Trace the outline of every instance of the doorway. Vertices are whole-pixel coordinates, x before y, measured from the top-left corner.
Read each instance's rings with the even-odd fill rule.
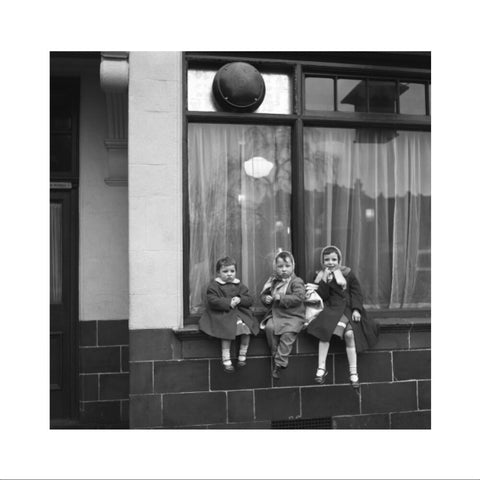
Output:
[[[78,418],[78,343],[77,336],[78,314],[78,124],[79,78],[52,78],[50,84],[50,419],[52,428],[74,421]]]

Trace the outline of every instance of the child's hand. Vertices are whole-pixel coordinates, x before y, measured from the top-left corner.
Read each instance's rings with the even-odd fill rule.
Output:
[[[352,313],[352,320],[355,322],[360,322],[361,320],[361,315],[359,311],[355,309]]]
[[[309,294],[313,291],[319,290],[318,289],[318,285],[314,283],[307,283],[306,286],[306,293]]]
[[[273,300],[273,297],[270,295],[266,295],[264,298],[264,302],[267,304],[271,304]]]
[[[322,280],[326,283],[328,282],[329,278],[332,274],[332,272],[328,269],[327,268],[323,271],[323,275]]]
[[[231,303],[231,308],[235,308],[240,302],[241,301],[239,297],[237,296],[236,296],[232,298]]]
[[[276,295],[275,293],[274,300],[279,301],[280,301],[281,297],[280,298],[280,294],[277,293]]]

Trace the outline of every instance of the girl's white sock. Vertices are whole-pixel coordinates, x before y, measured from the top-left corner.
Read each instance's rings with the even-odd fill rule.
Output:
[[[241,342],[239,350],[239,354],[238,359],[241,361],[245,361],[249,345],[250,337],[247,335],[243,335],[245,336],[242,336]]]
[[[358,376],[357,371],[357,359],[356,348],[354,347],[346,347],[346,352],[349,365],[349,369],[350,375],[354,375]]]
[[[231,365],[230,352],[230,343],[232,343],[228,340],[222,340],[222,362],[226,365]]]

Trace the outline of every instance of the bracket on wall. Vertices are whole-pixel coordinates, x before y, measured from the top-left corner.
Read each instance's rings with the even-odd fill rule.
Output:
[[[128,77],[129,73],[128,52],[102,52],[100,67],[100,84],[106,95],[107,119],[107,129],[108,135],[104,142],[108,155],[106,184],[112,186],[126,186],[128,175]]]

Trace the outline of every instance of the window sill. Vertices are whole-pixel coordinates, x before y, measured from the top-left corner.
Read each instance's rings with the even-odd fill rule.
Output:
[[[377,319],[383,324],[383,319],[394,319],[402,321],[406,319],[419,319],[430,322],[431,314],[431,308],[415,309],[366,309],[366,310],[369,317]],[[185,318],[184,323],[186,329],[198,325],[201,315],[191,315]],[[254,315],[260,322],[266,312],[262,312],[256,313]]]
[[[376,319],[379,323],[381,332],[404,330],[430,331],[431,325],[430,310],[420,311],[413,311],[405,312],[400,310],[396,311],[388,311],[389,315],[384,314],[387,311],[374,310],[376,311],[368,311],[369,316]],[[198,324],[189,324],[182,328],[173,329],[174,334],[181,340],[194,339],[208,336],[199,330]],[[259,334],[261,336],[265,334],[262,329]]]

